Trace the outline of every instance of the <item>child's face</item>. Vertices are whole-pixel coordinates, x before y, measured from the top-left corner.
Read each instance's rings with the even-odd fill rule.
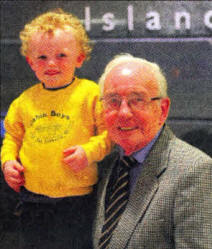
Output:
[[[85,58],[84,54],[83,54],[77,41],[74,36],[73,31],[66,31],[62,29],[58,29],[52,34],[50,34],[41,32],[37,32],[33,34],[29,43],[28,51],[27,55],[27,59],[32,69],[35,73],[38,79],[48,88],[54,88],[58,87],[63,86],[71,82],[74,76],[75,68],[80,68]]]

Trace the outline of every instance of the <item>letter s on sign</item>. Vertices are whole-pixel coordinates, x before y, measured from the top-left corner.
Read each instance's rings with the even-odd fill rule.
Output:
[[[103,25],[103,30],[106,31],[110,31],[114,29],[115,25],[114,21],[111,20],[114,19],[114,14],[109,12],[107,13],[105,13],[102,18],[107,25]]]

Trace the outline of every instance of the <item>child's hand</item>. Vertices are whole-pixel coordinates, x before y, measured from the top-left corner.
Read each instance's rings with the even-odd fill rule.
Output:
[[[74,172],[77,173],[85,168],[88,164],[88,162],[86,154],[84,150],[81,146],[73,146],[63,151],[64,158],[63,161],[68,165],[69,165]]]
[[[10,161],[5,162],[3,166],[3,172],[5,180],[7,183],[14,191],[19,192],[20,192],[20,188],[23,184],[24,186],[24,176],[23,174],[24,168],[18,161],[14,160],[10,160]]]

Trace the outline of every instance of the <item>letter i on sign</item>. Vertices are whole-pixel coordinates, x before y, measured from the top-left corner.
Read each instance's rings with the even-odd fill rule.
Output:
[[[84,21],[86,31],[90,31],[91,27],[91,20],[90,11],[90,7],[88,6],[86,7],[85,8],[85,23]]]
[[[133,7],[134,6],[130,5],[128,7],[128,29],[131,30],[129,31],[134,30],[134,20],[133,15],[134,15],[133,11]]]

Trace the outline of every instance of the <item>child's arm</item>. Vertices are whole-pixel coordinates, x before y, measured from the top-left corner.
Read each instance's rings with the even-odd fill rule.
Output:
[[[22,139],[24,135],[24,129],[18,108],[18,100],[16,99],[10,106],[8,112],[4,121],[5,131],[5,136],[3,140],[3,144],[1,150],[1,159],[2,169],[5,179],[5,180],[11,188],[18,192],[20,188],[20,186],[24,184],[23,167],[18,161],[19,155],[19,150],[22,143]]]
[[[64,158],[63,160],[66,164],[70,166],[73,171],[77,173],[78,172],[84,169],[88,164],[88,162],[86,154],[84,150],[81,146],[73,146],[63,151]]]
[[[19,192],[20,190],[20,186],[24,185],[24,176],[23,174],[24,168],[19,162],[15,160],[10,160],[12,161],[8,161],[3,164],[2,169],[4,176],[5,180],[7,183],[14,191]]]
[[[94,105],[93,109],[95,124],[95,135],[91,136],[88,142],[80,145],[84,150],[86,154],[88,160],[88,164],[95,162],[101,161],[110,151],[111,149],[111,142],[109,138],[107,130],[105,128],[104,120],[102,103],[99,99],[99,94],[94,100]]]
[[[63,151],[63,155],[64,157],[63,161],[70,166],[73,170],[73,171],[78,172],[86,167],[86,166],[95,161],[96,162],[101,160],[109,153],[111,148],[111,144],[110,140],[108,136],[108,132],[105,129],[105,127],[103,117],[103,113],[102,104],[99,99],[99,91],[98,87],[93,90],[93,92],[95,95],[93,98],[93,107],[92,105],[93,113],[93,117],[95,125],[94,129],[95,131],[94,135],[90,137],[89,141],[87,143],[76,146],[70,147]]]

